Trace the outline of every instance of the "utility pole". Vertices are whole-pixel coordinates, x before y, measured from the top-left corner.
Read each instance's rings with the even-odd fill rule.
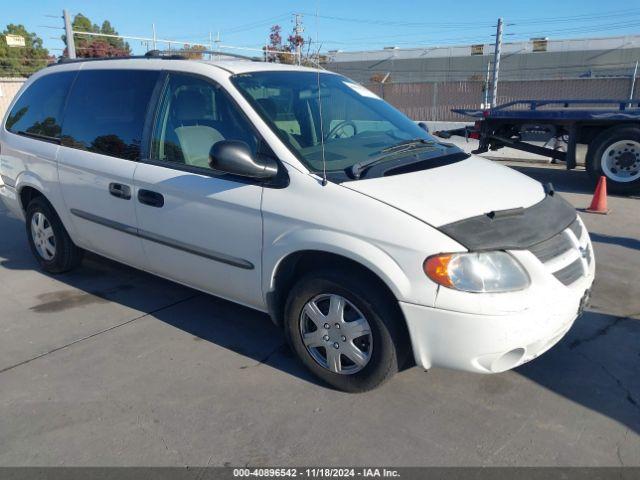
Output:
[[[639,63],[637,60],[635,63],[635,67],[632,75],[631,90],[630,88],[629,100],[633,100],[634,93],[636,81],[636,78],[638,70]],[[629,107],[631,107],[631,103],[630,102]]]
[[[76,59],[76,52],[75,48],[74,37],[71,23],[67,9],[63,10],[63,15],[65,31],[67,47],[68,58],[72,59]]]
[[[152,39],[153,50],[157,50],[157,40],[155,23],[152,23],[152,35],[153,41]]]
[[[491,63],[490,56],[487,61],[487,66],[483,90],[484,90],[483,104],[483,108],[488,108],[489,102],[489,89],[491,70]]]
[[[298,65],[301,65],[301,46],[299,40],[302,36],[304,29],[302,25],[302,20],[303,14],[298,13],[294,13],[294,20],[295,24],[294,31],[296,39],[296,56]]]
[[[499,69],[501,50],[502,45],[503,25],[503,19],[499,17],[497,25],[495,45],[494,54],[493,73],[492,78],[492,84],[491,107],[495,106],[497,101],[497,89],[498,85]]]

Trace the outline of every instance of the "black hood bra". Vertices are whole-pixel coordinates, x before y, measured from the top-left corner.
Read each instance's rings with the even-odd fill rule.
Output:
[[[576,210],[565,199],[553,191],[552,187],[547,187],[545,199],[530,207],[495,211],[447,224],[438,229],[471,251],[527,249],[556,235],[568,227],[576,218]]]

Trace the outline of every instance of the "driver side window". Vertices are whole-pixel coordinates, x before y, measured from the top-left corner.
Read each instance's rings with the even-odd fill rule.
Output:
[[[209,152],[215,143],[225,140],[234,140],[246,142],[255,155],[257,142],[251,126],[222,88],[209,81],[196,76],[180,74],[171,74],[162,96],[159,112],[153,129],[151,159],[162,162],[174,163],[203,168],[209,168]]]

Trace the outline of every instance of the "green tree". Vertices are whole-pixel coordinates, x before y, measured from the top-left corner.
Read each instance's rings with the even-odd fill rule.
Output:
[[[119,38],[105,37],[108,43],[117,49],[125,50],[129,51],[129,45],[125,43],[123,39]],[[118,33],[112,26],[108,20],[105,20],[102,25],[100,29],[100,33],[112,35],[117,35]]]
[[[76,34],[74,37],[77,57],[83,57],[87,58],[98,57],[111,57],[126,56],[131,54],[130,46],[120,38],[83,35]],[[108,35],[117,35],[118,33],[108,20],[104,21],[101,26],[91,22],[89,18],[80,13],[74,16],[72,23],[72,29],[75,31],[81,31],[93,33],[100,33]],[[62,40],[67,44],[66,35],[62,35]],[[68,54],[65,48],[65,56]]]
[[[42,40],[34,33],[29,33],[23,25],[8,24],[0,39],[0,76],[25,77],[30,75],[54,60],[49,57],[49,52],[42,44]],[[25,47],[8,47],[6,40],[6,34],[22,36],[25,40]]]

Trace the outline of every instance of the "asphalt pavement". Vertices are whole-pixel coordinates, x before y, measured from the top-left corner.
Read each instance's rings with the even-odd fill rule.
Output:
[[[582,214],[593,238],[598,272],[591,305],[562,342],[540,358],[511,372],[487,376],[436,369],[426,372],[414,367],[403,372],[378,390],[360,395],[343,394],[316,382],[290,353],[280,330],[265,315],[93,255],[88,255],[79,270],[54,277],[39,270],[28,248],[23,224],[0,206],[0,466],[89,465],[93,466],[166,465],[270,466],[275,465],[378,465],[401,466],[444,465],[640,465],[640,198],[610,197],[608,216]],[[576,207],[587,207],[593,187],[582,172],[568,172],[551,165],[514,164],[515,169],[556,186]]]

